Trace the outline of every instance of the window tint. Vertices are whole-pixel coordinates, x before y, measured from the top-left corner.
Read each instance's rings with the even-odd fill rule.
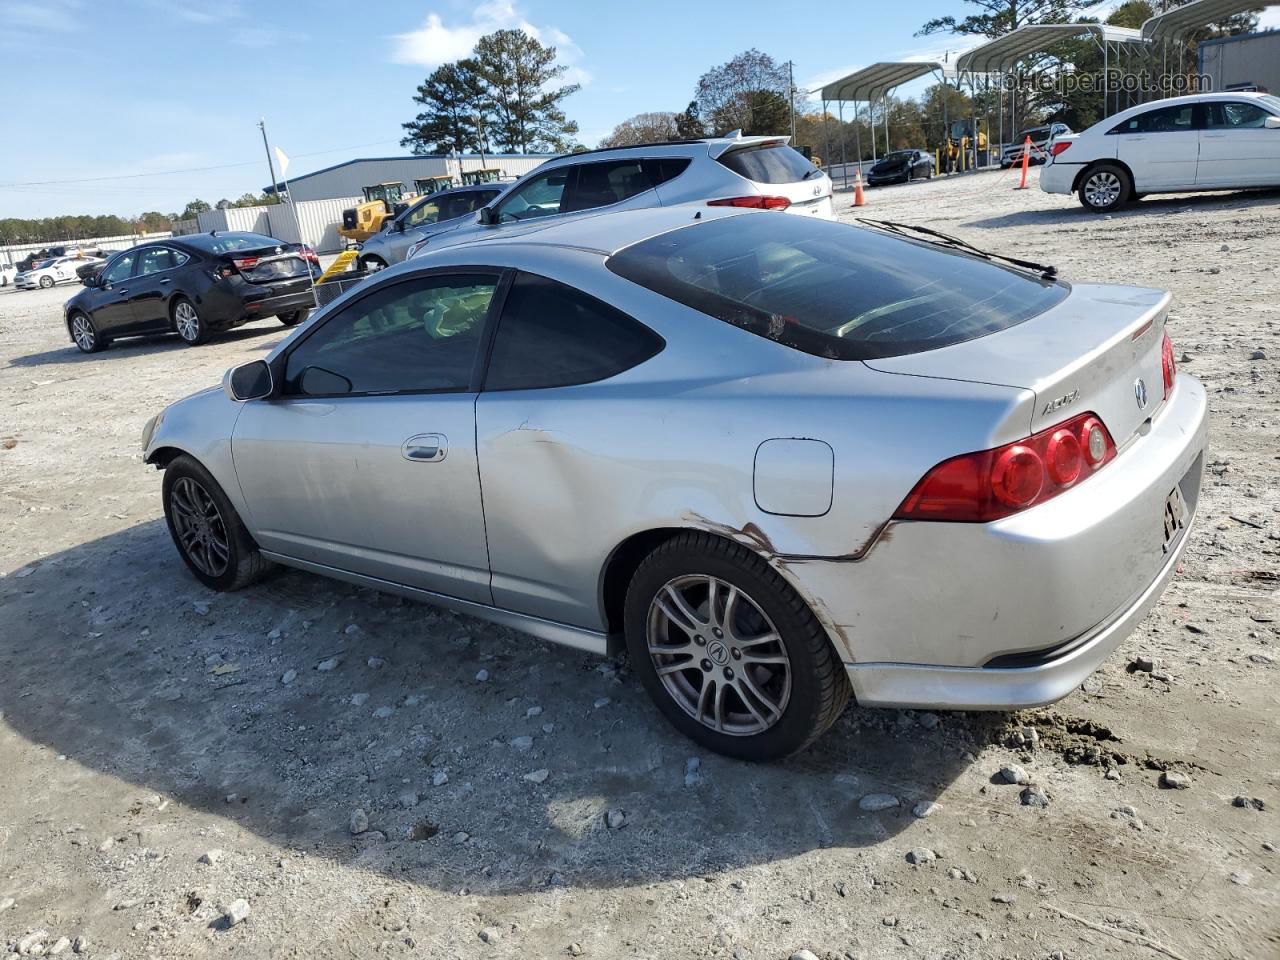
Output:
[[[719,157],[719,162],[737,174],[758,183],[790,183],[802,180],[816,169],[812,163],[788,145],[780,143],[771,143],[732,150]]]
[[[232,233],[199,234],[182,237],[184,242],[204,251],[218,254],[236,252],[242,250],[280,245],[281,241],[271,237],[245,232],[236,232]]]
[[[711,220],[654,237],[621,251],[606,262],[611,271],[672,299],[761,336],[815,355],[840,359],[865,359],[921,352],[993,333],[1027,320],[1066,298],[1068,287],[931,245],[839,223],[786,215],[752,214]]]
[[[413,208],[405,215],[405,223],[408,228],[437,222],[440,218],[441,208],[438,200],[424,202]]]
[[[187,262],[189,258],[184,254],[167,247],[154,247],[145,249],[142,253],[139,269],[139,275],[145,275],[173,269]]]
[[[285,392],[295,394],[375,393],[409,391],[456,391],[469,389],[486,317],[499,277],[468,275],[464,276],[422,278],[388,285],[352,304],[312,333],[287,358]]]
[[[652,184],[656,186],[674,179],[680,175],[690,166],[691,162],[690,158],[653,158],[643,160],[643,166]]]
[[[641,159],[589,163],[559,168],[534,178],[503,201],[499,208],[499,222],[510,222],[554,214],[592,209],[617,203],[651,189],[653,185]]]
[[[1244,102],[1207,103],[1207,129],[1227,129],[1264,128],[1265,120],[1270,114],[1257,105]]]
[[[1183,104],[1145,112],[1122,122],[1109,132],[1116,133],[1152,133],[1190,131],[1196,129],[1194,117],[1195,104]]]
[[[559,213],[563,193],[572,168],[558,168],[536,176],[514,191],[498,208],[499,222],[514,222]]]
[[[509,289],[485,380],[485,390],[533,389],[588,383],[611,377],[655,355],[663,347],[663,340],[648,328],[615,309],[575,289],[541,277],[521,274]]]
[[[104,284],[111,284],[120,282],[128,278],[131,274],[135,257],[133,252],[124,254],[112,263],[103,271],[102,277]]]

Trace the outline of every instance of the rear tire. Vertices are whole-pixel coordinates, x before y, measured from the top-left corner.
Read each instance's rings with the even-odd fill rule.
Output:
[[[628,588],[624,613],[625,634],[632,666],[661,713],[681,732],[704,747],[734,758],[755,761],[775,760],[806,748],[833,724],[849,701],[850,688],[845,669],[825,632],[809,608],[774,569],[744,547],[707,534],[690,532],[678,535],[657,548],[640,564]]]
[[[210,330],[192,302],[184,297],[176,297],[173,302],[171,309],[171,314],[174,327],[181,339],[189,346],[196,346],[207,342]]]
[[[1080,202],[1088,210],[1095,213],[1109,213],[1118,209],[1128,202],[1133,192],[1132,184],[1127,172],[1116,164],[1103,163],[1095,166],[1086,171],[1081,180],[1077,191]]]
[[[175,458],[166,468],[162,486],[165,518],[176,548],[192,574],[206,586],[218,591],[231,591],[243,588],[261,577],[272,566],[262,555],[235,510],[214,478],[197,460],[185,454]]]
[[[310,308],[304,308],[286,314],[278,315],[277,318],[285,327],[292,327],[297,325],[304,321],[310,315]]]

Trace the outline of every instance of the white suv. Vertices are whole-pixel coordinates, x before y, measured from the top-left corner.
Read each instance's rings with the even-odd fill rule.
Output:
[[[1076,194],[1087,209],[1105,213],[1148,193],[1176,192],[1280,186],[1280,97],[1258,93],[1233,92],[1195,95],[1150,102],[1113,115],[1077,135],[1057,139],[1050,148],[1051,158],[1040,174],[1040,188],[1047,193]]]
[[[547,219],[639,208],[688,204],[769,209],[835,220],[831,178],[788,144],[789,138],[732,136],[597,150],[568,155],[548,161],[518,181],[500,197],[476,213],[475,221],[443,236],[424,239],[409,249],[409,258],[422,251],[478,240],[513,236],[531,225],[544,226]]]

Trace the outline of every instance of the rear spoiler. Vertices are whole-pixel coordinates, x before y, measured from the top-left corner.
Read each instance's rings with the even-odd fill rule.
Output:
[[[726,153],[744,148],[770,144],[788,144],[791,136],[737,136],[739,137],[713,142],[709,147],[709,155],[711,159],[718,159]]]

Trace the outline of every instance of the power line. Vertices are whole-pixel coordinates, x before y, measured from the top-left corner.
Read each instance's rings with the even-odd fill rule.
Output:
[[[4,189],[58,185],[83,184],[184,174],[251,166],[261,163],[255,160],[171,170],[97,177],[76,178],[34,181],[19,181],[0,183],[0,189]],[[318,156],[373,146],[400,142],[389,140],[382,140],[318,151],[299,154],[298,158]]]

